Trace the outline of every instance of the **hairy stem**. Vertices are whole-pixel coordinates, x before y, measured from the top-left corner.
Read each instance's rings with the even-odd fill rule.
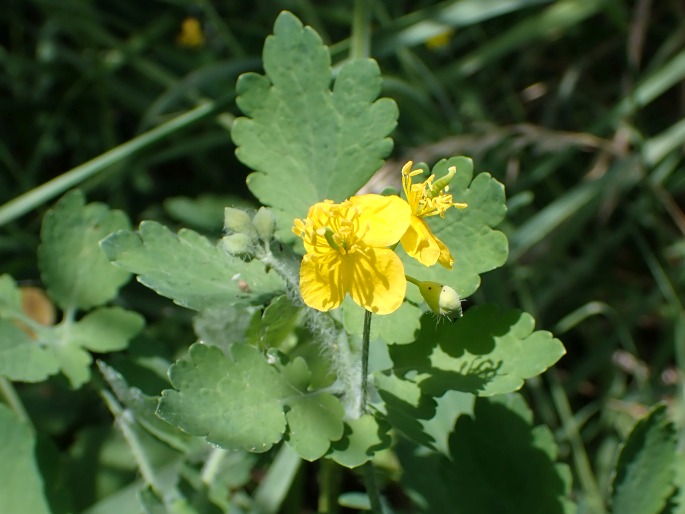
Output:
[[[330,314],[322,312],[306,307],[307,324],[319,343],[323,353],[331,360],[333,370],[338,378],[339,390],[343,395],[343,401],[347,417],[356,418],[362,415],[361,403],[361,395],[357,393],[357,384],[358,362],[352,352],[345,332],[339,329]],[[268,246],[256,256],[260,261],[274,269],[285,280],[287,297],[296,305],[304,305],[299,292],[299,282],[298,263],[294,258],[284,255],[275,255]]]
[[[367,408],[368,386],[368,371],[369,351],[372,313],[366,309],[365,313],[363,329],[361,363],[361,382],[360,386],[361,398],[361,415],[365,413]],[[382,514],[382,508],[380,492],[377,483],[373,464],[370,460],[363,467],[364,480],[368,495],[371,505],[371,509],[374,514]]]

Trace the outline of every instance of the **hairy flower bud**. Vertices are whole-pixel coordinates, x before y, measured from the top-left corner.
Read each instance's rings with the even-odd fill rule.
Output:
[[[407,277],[408,280],[418,286],[421,294],[432,311],[436,314],[445,316],[453,322],[462,317],[461,299],[456,291],[449,286],[432,281],[419,281],[411,277]]]
[[[253,238],[256,234],[254,226],[253,228],[252,220],[248,213],[241,209],[226,207],[224,217],[224,228],[229,232],[241,234],[245,234]]]
[[[261,207],[259,209],[252,219],[252,224],[257,233],[257,234],[262,241],[266,242],[270,241],[273,236],[275,228],[275,218],[271,210],[265,207]]]
[[[223,237],[221,241],[224,248],[228,253],[234,256],[248,256],[252,254],[254,247],[253,238],[246,234],[242,233],[234,233]]]

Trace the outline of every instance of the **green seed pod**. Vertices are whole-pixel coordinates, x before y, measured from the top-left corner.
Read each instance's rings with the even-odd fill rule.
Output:
[[[226,207],[224,217],[224,227],[227,232],[246,234],[252,237],[255,235],[255,230],[252,224],[252,221],[249,215],[244,210],[230,207]]]
[[[252,223],[259,237],[262,241],[267,242],[271,240],[273,236],[275,228],[275,218],[271,209],[264,207],[260,207],[260,208],[252,219]]]
[[[431,281],[424,281],[416,283],[423,297],[433,312],[436,314],[445,316],[453,322],[462,317],[461,301],[457,292],[449,286]]]
[[[253,238],[246,234],[242,233],[234,233],[223,237],[221,241],[224,248],[229,254],[236,256],[248,256],[252,254],[253,250]]]

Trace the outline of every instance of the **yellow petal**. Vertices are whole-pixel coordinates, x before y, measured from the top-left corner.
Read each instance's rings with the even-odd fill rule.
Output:
[[[440,255],[437,262],[448,269],[452,269],[454,262],[454,258],[453,258],[449,249],[437,236],[434,236],[436,242],[440,249]]]
[[[350,203],[359,210],[359,234],[366,245],[374,247],[386,247],[397,243],[408,228],[411,215],[411,210],[407,202],[396,196],[385,196],[373,194],[350,197]]]
[[[330,251],[330,248],[324,237],[317,234],[318,229],[329,225],[331,218],[335,216],[336,205],[330,199],[323,202],[319,202],[310,207],[307,217],[303,220],[297,219],[294,220],[293,232],[302,238],[306,252],[309,253],[320,253]]]
[[[320,311],[326,311],[339,307],[344,299],[346,293],[341,275],[341,258],[340,254],[331,253],[327,259],[323,259],[308,254],[303,257],[300,269],[300,292],[305,303],[309,306]]]
[[[344,259],[342,275],[346,284],[348,293],[357,304],[376,314],[388,314],[396,310],[402,303],[406,293],[406,280],[402,263],[398,256],[391,250],[383,248],[379,249],[368,248],[366,252],[358,252],[349,255]]]
[[[426,266],[432,266],[439,260],[441,253],[441,248],[438,243],[439,240],[434,236],[425,222],[420,218],[416,216],[411,216],[410,225],[408,229],[401,239],[401,243],[407,254],[416,259]]]

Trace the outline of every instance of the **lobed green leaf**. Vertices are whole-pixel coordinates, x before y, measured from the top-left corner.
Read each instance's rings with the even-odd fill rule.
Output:
[[[338,400],[334,396],[327,394],[317,394],[308,396],[303,396],[290,402],[290,409],[285,413],[289,428],[287,440],[290,446],[303,458],[310,461],[314,461],[322,456],[328,451],[332,441],[337,441],[342,437],[344,428],[342,420],[344,413],[344,409]]]
[[[112,232],[131,227],[127,217],[122,211],[110,210],[106,205],[99,203],[85,204],[84,196],[79,190],[68,192],[44,217],[41,232],[41,244],[38,250],[38,262],[42,279],[51,298],[63,309],[86,309],[103,304],[115,297],[120,287],[129,280],[130,273],[112,266],[98,245],[99,241]]]
[[[19,290],[10,276],[0,276],[0,316],[11,319],[0,319],[0,375],[16,381],[36,382],[44,380],[61,370],[67,376],[73,388],[79,387],[90,378],[90,365],[93,359],[87,350],[102,353],[121,350],[127,347],[130,340],[140,332],[144,326],[144,319],[139,314],[116,307],[104,307],[91,311],[78,321],[66,319],[56,326],[44,326],[34,323],[29,326],[24,323],[29,321],[22,315],[18,302]]]
[[[501,313],[494,304],[469,308],[457,323],[436,323],[429,314],[422,317],[422,327],[415,344],[390,347],[391,356],[395,364],[395,372],[402,375],[412,371],[417,373],[415,379],[423,391],[436,398],[450,390],[468,392],[481,396],[487,396],[515,391],[523,385],[524,379],[539,375],[565,354],[564,346],[547,331],[534,331],[535,321],[529,314],[514,310]]]
[[[400,456],[404,469],[411,469],[413,473],[404,473],[403,481],[412,496],[418,499],[425,512],[524,514],[532,512],[543,512],[547,514],[569,514],[575,511],[574,505],[567,499],[571,484],[571,475],[567,466],[555,463],[557,450],[553,435],[546,426],[532,426],[532,413],[519,395],[476,398],[473,415],[462,414],[457,420],[449,440],[450,456],[401,451]]]
[[[161,295],[172,299],[179,305],[197,310],[240,304],[263,303],[283,290],[283,282],[275,272],[269,272],[263,264],[257,261],[246,262],[225,252],[221,246],[213,244],[205,237],[193,231],[184,229],[175,234],[161,224],[151,221],[143,221],[136,232],[126,230],[113,233],[101,242],[102,249],[112,262],[117,266],[138,275],[138,280]]]
[[[119,402],[131,413],[139,424],[154,436],[180,451],[188,451],[193,442],[192,438],[163,420],[155,414],[158,403],[158,398],[146,395],[138,388],[130,387],[123,376],[117,371],[103,361],[97,360],[98,368]]]
[[[369,59],[350,61],[342,65],[331,92],[332,74],[329,51],[313,29],[306,27],[292,14],[283,11],[275,21],[274,34],[266,38],[263,55],[265,75],[249,73],[240,76],[237,85],[237,104],[246,116],[235,120],[231,135],[237,147],[236,156],[255,172],[248,177],[248,186],[261,203],[274,208],[279,222],[282,237],[288,236],[293,219],[304,217],[312,204],[327,199],[340,201],[352,195],[366,183],[392,149],[392,141],[388,136],[396,125],[398,113],[395,101],[385,98],[376,101],[381,89],[381,76],[376,62]]]
[[[227,449],[243,449],[254,452],[265,452],[284,437],[287,426],[289,443],[304,459],[313,460],[320,457],[328,450],[331,440],[338,440],[342,435],[343,408],[335,397],[327,393],[309,392],[300,389],[309,378],[309,372],[301,358],[284,367],[283,372],[268,363],[256,347],[236,343],[231,346],[229,358],[218,348],[202,344],[192,345],[187,356],[172,366],[169,373],[171,381],[176,390],[163,390],[157,413],[163,419],[192,435],[205,436],[209,442]]]
[[[143,329],[145,323],[143,317],[137,313],[125,310],[119,307],[98,308],[88,313],[80,320],[72,326],[69,332],[69,340],[72,345],[77,345],[94,352],[103,353],[125,349],[128,345],[129,340]]]
[[[350,468],[356,468],[370,461],[377,451],[389,448],[391,444],[391,439],[389,434],[390,424],[370,414],[366,414],[359,418],[346,421],[344,434],[342,438],[331,445],[331,450],[327,456],[343,466]]]

